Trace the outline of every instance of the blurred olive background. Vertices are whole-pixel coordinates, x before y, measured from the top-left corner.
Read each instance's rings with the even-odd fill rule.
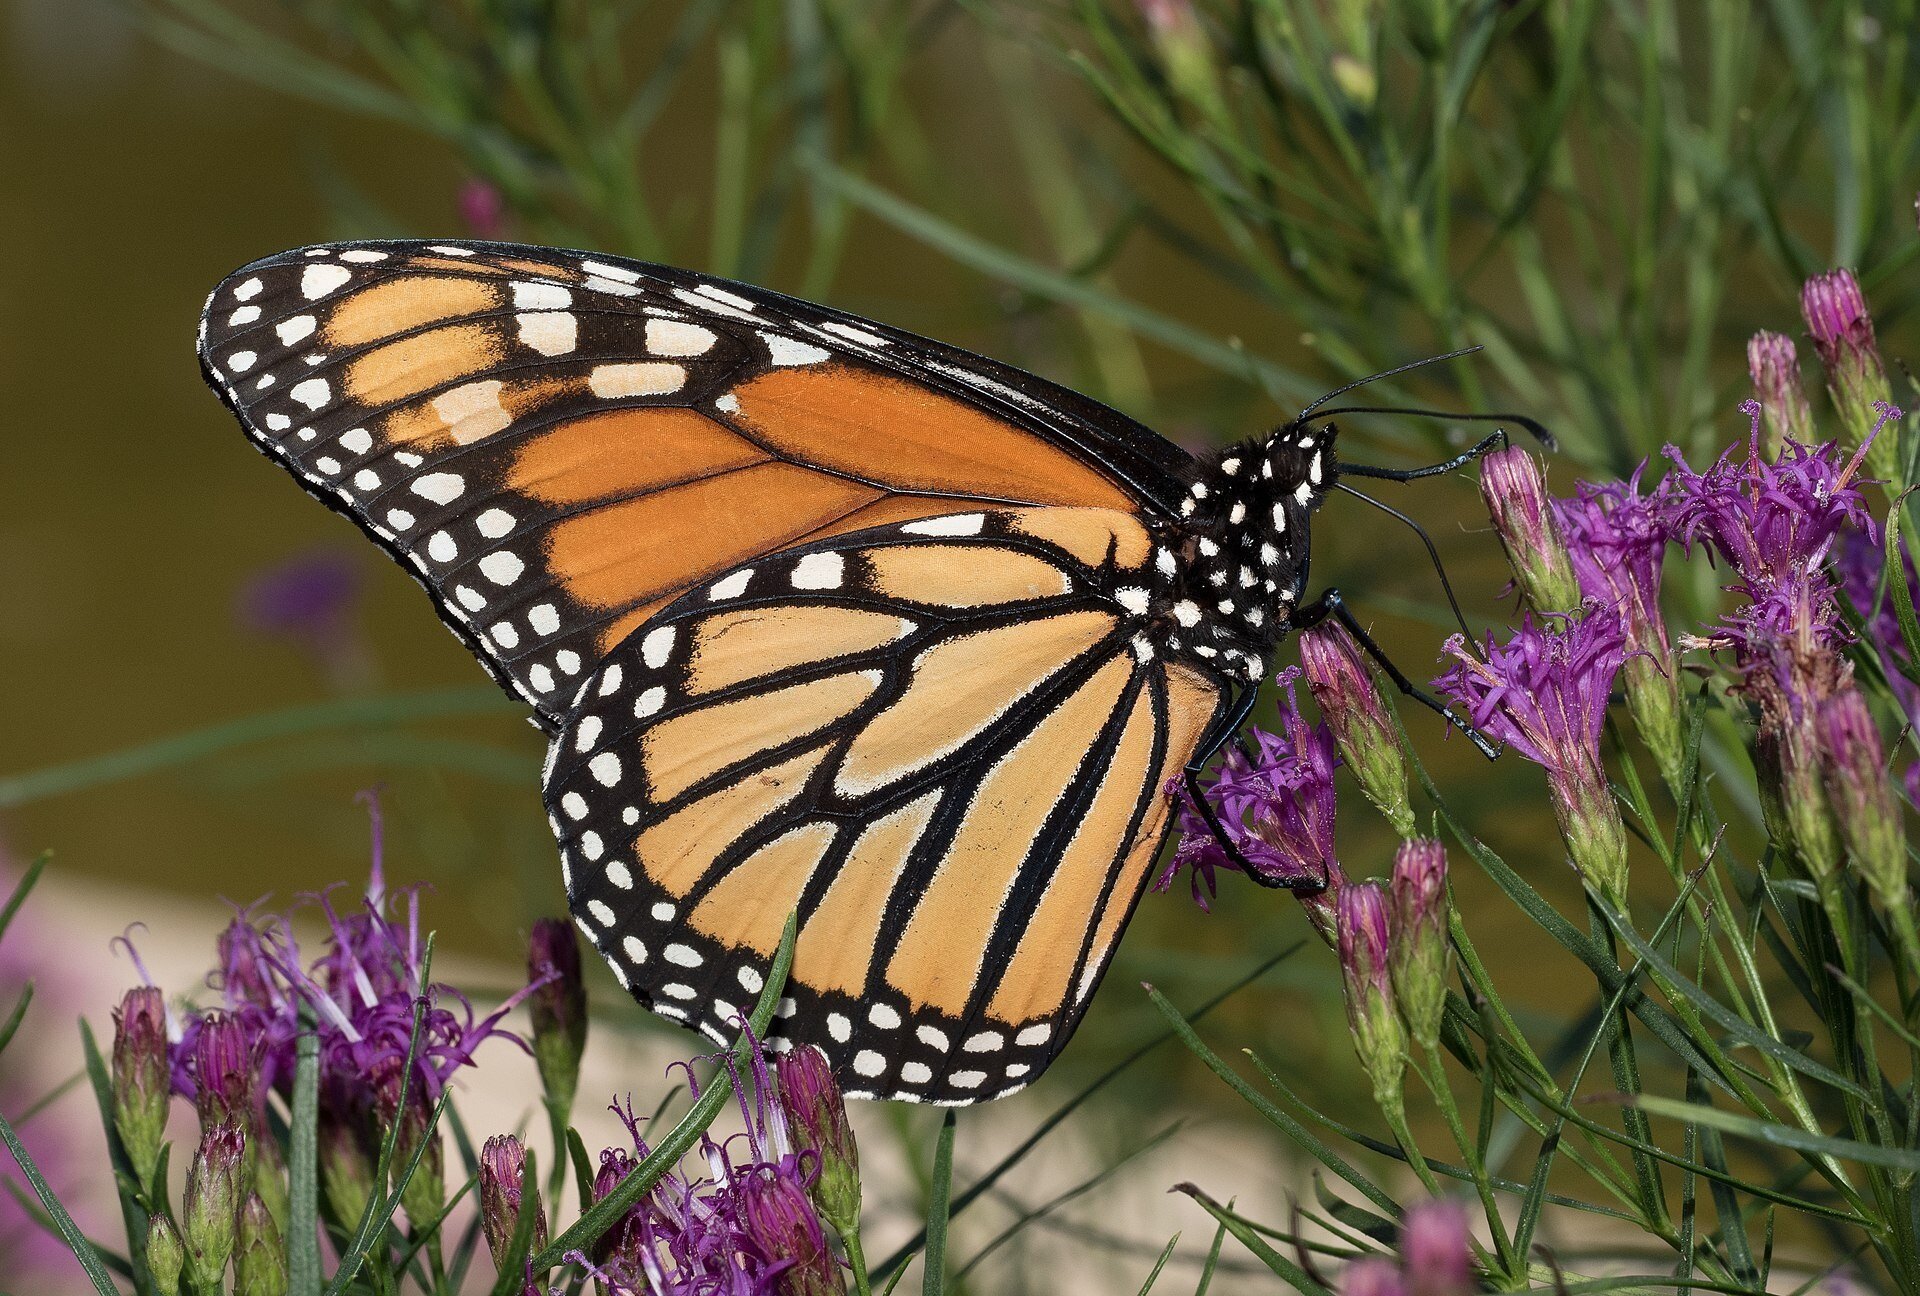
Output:
[[[830,3],[461,4],[0,0],[0,392],[0,832],[16,859],[46,848],[111,911],[122,882],[238,901],[315,889],[364,869],[367,821],[353,794],[385,789],[391,878],[430,881],[443,948],[514,960],[528,921],[564,905],[538,792],[538,736],[434,617],[413,583],[249,446],[197,373],[192,337],[204,292],[241,262],[328,238],[483,234],[598,248],[737,275],[973,348],[1106,398],[1193,449],[1263,432],[1321,389],[1463,343],[1488,352],[1370,390],[1369,398],[1528,412],[1560,433],[1559,488],[1584,471],[1624,471],[1669,438],[1704,453],[1744,434],[1744,338],[1758,326],[1796,333],[1799,278],[1837,262],[1861,266],[1891,359],[1912,355],[1915,147],[1903,5],[1481,5],[1478,53],[1457,30],[1434,45],[1418,5],[1275,3],[1254,6]],[[1211,914],[1176,893],[1146,900],[1087,1028],[1056,1074],[1084,1077],[1157,1030],[1141,979],[1192,1005],[1309,932],[1290,899],[1227,879]],[[1356,500],[1333,500],[1315,535],[1316,581],[1338,584],[1411,675],[1430,676],[1449,625],[1418,539]],[[1220,1036],[1258,1045],[1336,1111],[1359,1101],[1329,958],[1310,948],[1223,1011]],[[1416,741],[1480,832],[1554,898],[1573,898],[1535,770],[1486,765],[1426,715],[1407,713]],[[1468,476],[1381,492],[1428,524],[1475,627],[1500,624],[1505,569]],[[1348,457],[1411,465],[1471,443],[1477,425],[1374,416],[1342,425]],[[1509,908],[1487,903],[1479,945],[1518,973],[1517,1002],[1570,1011],[1531,963],[1544,946]],[[1169,1049],[1114,1096],[1143,1109],[1203,1083],[1198,1068]],[[1340,832],[1349,873],[1385,872],[1391,834],[1352,796]],[[262,597],[338,611],[297,635],[262,625]],[[1298,16],[1297,47],[1242,38],[1281,11]],[[1043,1111],[1073,1090],[1052,1078],[1020,1101]],[[1468,899],[1491,890],[1463,867],[1455,884]]]

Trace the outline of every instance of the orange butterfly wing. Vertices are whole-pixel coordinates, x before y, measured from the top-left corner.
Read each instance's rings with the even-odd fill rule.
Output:
[[[776,295],[636,262],[507,245],[384,243],[310,248],[257,262],[233,274],[211,294],[201,326],[202,367],[251,435],[322,500],[348,514],[419,576],[445,619],[507,687],[534,705],[551,729],[592,664],[686,589],[762,554],[873,525],[941,514],[970,502],[1081,506],[1166,514],[1177,493],[1178,451],[1098,405],[986,360]]]

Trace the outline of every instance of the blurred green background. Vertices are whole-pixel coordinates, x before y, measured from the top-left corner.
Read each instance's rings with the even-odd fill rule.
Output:
[[[385,788],[392,878],[428,880],[444,948],[513,960],[529,919],[563,907],[537,786],[542,744],[434,617],[411,581],[251,449],[196,372],[192,332],[204,292],[237,264],[293,245],[340,237],[483,234],[604,249],[735,275],[961,344],[1108,399],[1193,449],[1264,431],[1321,389],[1460,344],[1487,351],[1371,390],[1376,399],[1531,413],[1560,434],[1556,487],[1584,472],[1622,472],[1670,439],[1700,456],[1744,434],[1744,339],[1760,326],[1797,334],[1800,278],[1838,263],[1861,270],[1892,362],[1914,353],[1915,17],[1908,3],[1367,3],[1361,0],[1024,4],[748,0],[744,2],[0,0],[0,391],[0,832],[17,858],[47,847],[112,910],[120,882],[244,901],[356,877],[366,856],[360,788]],[[1211,915],[1179,893],[1145,901],[1093,1017],[1057,1074],[1084,1077],[1157,1029],[1140,979],[1191,1005],[1308,932],[1290,900],[1228,879]],[[1316,582],[1337,583],[1410,674],[1428,676],[1448,627],[1418,541],[1353,500],[1335,500],[1315,533]],[[1221,1036],[1260,1045],[1326,1101],[1353,1072],[1330,961],[1312,948],[1224,1010]],[[1532,768],[1486,765],[1424,715],[1408,715],[1416,740],[1480,832],[1554,897],[1574,897]],[[1475,626],[1500,623],[1505,568],[1468,478],[1383,490],[1429,525]],[[350,591],[321,641],[263,632],[246,593],[293,561]],[[1471,442],[1476,426],[1376,416],[1343,426],[1350,458],[1412,465]],[[1356,877],[1386,871],[1392,835],[1352,796],[1341,823],[1342,860]],[[1489,905],[1477,941],[1521,972],[1540,941],[1510,909]],[[1169,1049],[1114,1099],[1147,1108],[1194,1081],[1198,1069]],[[1516,997],[1566,1014],[1548,977]],[[1073,1089],[1053,1078],[1021,1101],[1041,1110]],[[1714,596],[1704,572],[1689,596],[1696,615]],[[1456,882],[1468,902],[1486,886],[1462,868]]]

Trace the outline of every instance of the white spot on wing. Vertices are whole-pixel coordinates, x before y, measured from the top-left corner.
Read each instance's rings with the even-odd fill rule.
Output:
[[[844,576],[844,557],[838,553],[818,553],[805,556],[796,564],[791,577],[792,585],[798,589],[834,589],[841,586]]]
[[[302,295],[309,300],[316,300],[333,292],[347,283],[351,278],[351,272],[344,267],[330,264],[312,264],[304,269],[300,283]]]
[[[753,575],[753,568],[743,568],[714,583],[708,590],[710,600],[720,600],[738,597],[746,591]]]
[[[981,534],[986,516],[980,512],[923,519],[905,524],[899,529],[905,533],[923,536],[947,537],[970,536]]]
[[[516,332],[520,342],[543,355],[550,357],[569,354],[576,348],[578,340],[578,324],[575,316],[569,312],[544,311],[529,313],[522,313],[516,316]]]
[[[588,385],[593,394],[603,399],[670,394],[679,390],[684,385],[686,374],[683,366],[657,362],[620,363],[595,366],[588,376]]]
[[[657,669],[665,665],[674,644],[676,630],[673,625],[659,627],[651,631],[642,639],[641,646],[642,659],[648,667]]]
[[[555,284],[532,282],[516,282],[511,285],[512,304],[519,311],[549,311],[564,310],[572,304],[572,295],[565,287]]]
[[[768,349],[771,364],[782,367],[811,365],[829,359],[831,354],[823,348],[778,335],[762,332],[760,336]]]
[[[654,318],[647,322],[645,334],[647,350],[653,354],[671,357],[690,357],[705,354],[715,344],[716,336],[710,329],[683,321]]]

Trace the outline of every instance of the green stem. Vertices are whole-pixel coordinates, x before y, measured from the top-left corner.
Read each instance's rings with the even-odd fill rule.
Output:
[[[1469,1170],[1500,1260],[1500,1268],[1507,1277],[1517,1280],[1525,1276],[1525,1258],[1513,1255],[1511,1242],[1476,1142],[1468,1135],[1446,1076],[1443,1061],[1436,1048],[1422,1048],[1422,1059],[1415,1066],[1440,1110],[1463,1161]]]
[[[836,1227],[836,1231],[844,1247],[852,1275],[856,1296],[872,1296],[871,1281],[859,1231],[857,1225],[843,1230]]]

